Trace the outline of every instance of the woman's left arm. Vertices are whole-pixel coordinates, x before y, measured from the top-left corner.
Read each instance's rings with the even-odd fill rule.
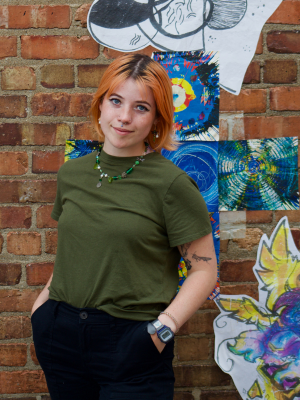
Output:
[[[178,323],[178,328],[182,326],[199,308],[207,298],[215,286],[217,279],[217,263],[212,234],[210,234],[191,242],[177,246],[185,262],[188,271],[188,275],[175,299],[171,303],[165,310],[175,318]],[[174,333],[177,328],[173,320],[165,314],[161,314],[158,318],[163,324],[169,326]],[[156,334],[151,337],[161,352],[165,345],[160,341]]]

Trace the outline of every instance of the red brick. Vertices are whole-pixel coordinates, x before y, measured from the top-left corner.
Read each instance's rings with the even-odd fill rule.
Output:
[[[242,399],[237,391],[235,390],[226,391],[222,390],[201,390],[201,395],[200,399],[203,400],[240,400]]]
[[[270,52],[279,53],[300,53],[300,31],[272,31],[267,34],[267,47]]]
[[[276,87],[270,89],[270,109],[278,111],[296,111],[300,110],[300,87]]]
[[[220,240],[220,252],[222,253],[226,253],[228,249],[228,244],[229,240],[227,239],[225,240]]]
[[[224,90],[221,90],[220,103],[220,111],[234,112],[235,111],[242,111],[245,113],[262,113],[266,111],[267,99],[267,93],[265,89],[242,89],[238,96],[232,94]]]
[[[0,233],[0,253],[2,252],[3,242],[4,244],[4,239],[2,235]]]
[[[258,210],[260,211],[246,211],[246,222],[251,224],[264,223],[272,223],[273,218],[272,214],[273,215],[272,211],[262,211]]]
[[[228,140],[228,122],[224,117],[223,119],[221,114],[220,116],[219,123],[219,140]]]
[[[19,117],[23,118],[27,116],[26,108],[27,106],[27,97],[25,96],[0,96],[0,117],[3,118],[14,118]]]
[[[38,123],[34,124],[22,124],[21,130],[22,138],[22,145],[65,145],[65,141],[70,138],[71,134],[70,128],[67,124],[61,123]]]
[[[298,0],[284,0],[279,6],[276,10],[268,20],[267,23],[286,24],[294,24],[296,25],[300,23],[300,4]]]
[[[0,317],[0,340],[25,338],[30,337],[32,333],[31,328],[31,321],[29,317],[25,316],[10,316],[6,317]]]
[[[28,156],[26,152],[0,152],[0,175],[21,175],[25,174],[28,170]]]
[[[196,338],[192,338],[176,338],[177,350],[177,356],[176,358],[180,361],[192,361],[205,360],[209,358],[210,352],[210,339],[204,337]]]
[[[296,246],[299,251],[300,249],[300,229],[298,228],[291,228],[291,232]]]
[[[98,141],[99,139],[98,133],[96,131],[93,127],[93,125],[89,122],[82,122],[80,123],[75,123],[74,125],[75,139],[77,139],[86,140],[84,139],[94,140]]]
[[[40,228],[56,228],[57,226],[57,221],[56,221],[51,218],[51,214],[53,207],[52,205],[46,205],[38,208],[37,213],[37,227]]]
[[[33,202],[31,203],[40,202],[54,202],[56,194],[56,190],[57,186],[56,180],[0,180],[0,203],[19,203]]]
[[[27,312],[31,311],[33,305],[36,299],[40,293],[42,289],[25,289],[21,290],[13,289],[2,289],[0,292],[0,312]]]
[[[192,394],[187,392],[175,392],[174,395],[173,400],[194,400],[194,398]]]
[[[19,371],[0,371],[0,383],[1,381],[0,389],[0,393],[3,394],[32,393],[39,393],[48,392],[48,390],[44,374],[42,370],[25,370],[23,369]]]
[[[178,333],[178,335],[183,335],[203,333],[213,333],[213,321],[219,313],[212,311],[210,312],[200,313],[198,312],[193,315],[180,329]]]
[[[226,386],[230,385],[231,379],[230,375],[223,372],[218,366],[214,365],[208,365],[204,366],[200,365],[174,365],[175,381],[175,387],[197,387],[206,386],[204,387]]]
[[[258,300],[258,284],[251,284],[247,283],[249,284],[230,285],[226,286],[221,286],[221,294],[224,295],[238,295],[242,294],[243,295],[247,295],[257,300]]]
[[[53,271],[54,264],[50,262],[44,262],[42,263],[34,263],[28,264],[26,265],[27,283],[30,286],[45,285],[48,281]]]
[[[88,3],[90,4],[84,4],[79,7],[76,11],[75,17],[75,21],[80,21],[81,26],[85,28],[87,27],[87,18],[88,12],[92,4],[93,3]]]
[[[7,343],[5,344],[0,344],[0,366],[24,366],[27,362],[27,344]]]
[[[79,65],[78,68],[78,86],[81,87],[98,87],[101,79],[108,66],[109,65],[103,65],[99,64],[101,65]]]
[[[17,255],[41,255],[41,235],[36,232],[9,232],[7,235],[7,249],[8,253],[11,253]]]
[[[31,225],[31,211],[30,207],[0,207],[0,227],[1,229],[8,228],[22,228],[29,229]]]
[[[238,116],[232,118],[232,124],[231,131],[230,140],[243,140],[245,139],[244,126],[244,117]]]
[[[263,33],[261,32],[257,45],[256,52],[254,53],[258,54],[262,54],[263,52]]]
[[[221,282],[255,282],[257,281],[254,274],[252,270],[256,260],[251,259],[247,260],[243,259],[241,260],[226,260],[221,262],[220,271],[220,278]]]
[[[33,115],[69,116],[87,116],[92,101],[93,95],[91,94],[79,94],[57,93],[38,93],[33,96],[31,104],[32,110]]]
[[[0,36],[0,59],[2,59],[8,57],[16,57],[17,55],[17,37],[13,36]]]
[[[254,62],[251,62],[245,74],[243,83],[245,84],[249,84],[260,83],[260,63],[256,61],[252,61]]]
[[[39,28],[69,28],[71,24],[71,11],[69,6],[65,5],[50,6],[40,5],[18,5],[16,6],[4,6],[0,7],[0,20],[1,22],[0,29],[16,29]]]
[[[21,264],[16,264],[0,263],[0,285],[8,286],[9,285],[15,285],[19,283],[20,282],[21,274]]]
[[[96,59],[99,55],[99,45],[92,37],[86,36],[79,38],[76,36],[52,36],[21,36],[21,54],[24,59],[42,59],[40,60],[49,59]]]
[[[281,211],[275,211],[275,216],[276,222],[280,222],[279,221],[282,217],[287,216],[288,218],[289,223],[296,223],[300,222],[300,210],[296,210],[292,211],[293,210],[287,211],[283,210]]]
[[[64,162],[64,151],[52,151],[54,152],[46,151],[33,151],[32,156],[32,172],[35,173],[56,173]]]
[[[15,146],[16,145],[20,145],[22,142],[21,124],[13,123],[3,123],[5,124],[0,124],[0,145],[4,146],[7,145],[11,145]]]
[[[299,126],[300,124],[300,116],[277,116],[265,117],[267,116],[255,117],[247,116],[244,118],[245,132],[245,139],[255,139],[284,137],[297,136],[300,138]]]
[[[30,354],[31,358],[34,363],[34,364],[39,365],[39,363],[36,355],[34,343],[31,343],[30,346]]]
[[[264,83],[275,83],[273,84],[291,83],[296,82],[297,78],[297,63],[292,60],[266,60],[264,67]]]
[[[74,65],[46,65],[41,68],[41,85],[47,88],[72,88],[75,86],[74,73]]]
[[[2,72],[2,90],[36,90],[36,80],[35,73],[33,68],[27,67],[5,67]]]
[[[57,231],[50,231],[46,232],[46,248],[45,252],[49,254],[56,254],[57,248]]]

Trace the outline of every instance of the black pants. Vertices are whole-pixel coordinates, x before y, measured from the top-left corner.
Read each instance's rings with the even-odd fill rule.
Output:
[[[174,341],[169,342],[160,354],[146,329],[148,323],[117,318],[94,308],[76,308],[64,302],[58,302],[54,300],[48,300],[34,312],[31,319],[33,332],[33,338],[37,357],[45,375],[50,395],[52,400],[169,400],[173,400],[174,378],[172,364]]]

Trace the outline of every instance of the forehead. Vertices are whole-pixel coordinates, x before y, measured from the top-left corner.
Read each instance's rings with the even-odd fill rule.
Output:
[[[131,78],[129,78],[114,87],[111,91],[109,91],[108,95],[115,94],[122,96],[124,99],[132,101],[146,101],[151,104],[155,104],[155,101],[152,89],[143,82],[135,80]]]

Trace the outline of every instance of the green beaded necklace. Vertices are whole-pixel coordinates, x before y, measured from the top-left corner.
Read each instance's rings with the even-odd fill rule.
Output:
[[[145,149],[144,153],[140,156],[137,156],[135,163],[128,169],[119,175],[117,176],[108,176],[108,174],[104,173],[100,165],[100,154],[103,147],[103,145],[99,145],[99,149],[96,155],[96,162],[94,166],[95,171],[96,169],[100,171],[100,174],[99,181],[95,187],[100,188],[102,185],[102,181],[103,177],[108,179],[108,183],[112,183],[115,180],[119,180],[124,179],[132,172],[135,167],[145,160],[143,157],[147,152],[149,144],[145,142]]]

